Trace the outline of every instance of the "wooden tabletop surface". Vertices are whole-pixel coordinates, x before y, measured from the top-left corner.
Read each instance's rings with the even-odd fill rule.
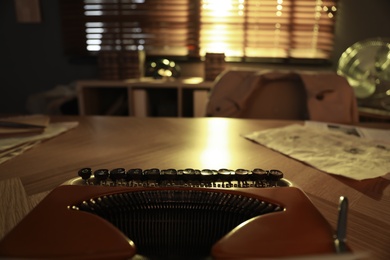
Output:
[[[246,139],[240,135],[264,129],[283,126],[295,123],[303,123],[298,121],[287,121],[211,118],[142,118],[120,117],[53,117],[52,122],[79,121],[79,126],[66,133],[44,142],[24,153],[0,165],[0,182],[19,177],[28,197],[52,189],[64,182],[77,176],[77,172],[80,168],[89,167],[93,169],[106,168],[111,169],[119,167],[130,168],[177,168],[215,169],[226,168],[236,169],[241,168],[251,169],[256,168],[281,170],[286,178],[302,189],[334,228],[336,227],[339,196],[346,196],[349,200],[348,225],[347,236],[350,247],[356,252],[366,252],[370,254],[369,259],[390,259],[390,181],[380,178],[361,181],[357,181],[325,173]],[[3,189],[1,194],[16,192],[9,189]],[[376,125],[390,130],[389,124]]]

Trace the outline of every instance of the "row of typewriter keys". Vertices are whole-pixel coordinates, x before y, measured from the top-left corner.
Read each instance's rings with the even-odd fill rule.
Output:
[[[105,169],[99,169],[94,171],[90,168],[83,168],[79,170],[78,175],[84,180],[87,185],[122,186],[167,186],[222,187],[226,188],[233,187],[259,187],[288,186],[282,181],[283,173],[278,170],[265,170],[258,168],[252,170],[240,169],[233,170],[227,169],[212,170],[208,169],[199,170],[190,168],[177,170],[175,169],[161,169],[153,168],[143,170],[139,168],[126,170],[123,168],[116,168],[111,170]]]

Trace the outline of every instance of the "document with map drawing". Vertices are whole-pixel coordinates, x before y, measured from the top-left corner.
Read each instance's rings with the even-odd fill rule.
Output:
[[[342,125],[313,122],[308,122],[303,125],[296,124],[283,127],[264,130],[251,133],[243,136],[246,138],[284,154],[295,159],[306,163],[318,169],[326,172],[332,174],[340,175],[357,180],[369,179],[379,177],[390,178],[390,130],[371,129]]]

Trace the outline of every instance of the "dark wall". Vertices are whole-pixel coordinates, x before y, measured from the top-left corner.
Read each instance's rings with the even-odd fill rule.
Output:
[[[390,38],[390,0],[339,0],[339,4],[337,21],[337,25],[335,33],[335,47],[333,56],[334,64],[337,65],[337,62],[342,52],[355,42],[369,38],[380,37],[385,37]]]
[[[1,52],[0,61],[0,114],[18,114],[27,112],[25,105],[27,97],[32,94],[53,89],[56,85],[68,84],[76,80],[97,78],[97,65],[85,63],[72,63],[63,55],[62,50],[58,0],[41,0],[42,23],[36,24],[23,24],[16,21],[15,9],[13,0],[1,0],[0,5],[0,48]],[[371,37],[385,36],[390,37],[390,0],[340,0],[335,43],[336,43],[333,59],[333,69],[337,64],[338,58],[345,49],[356,41]],[[197,77],[202,74],[202,67],[198,64],[181,65],[183,71],[183,75],[187,76],[195,72]]]
[[[25,105],[27,97],[32,94],[48,90],[53,88],[57,85],[64,84],[68,84],[77,79],[95,78],[97,73],[96,65],[87,64],[71,64],[62,52],[62,47],[60,25],[59,9],[57,0],[40,0],[42,18],[42,22],[37,24],[18,23],[16,19],[14,0],[2,0],[0,3],[0,48],[1,52],[0,61],[0,80],[1,84],[0,95],[0,114],[26,113]]]

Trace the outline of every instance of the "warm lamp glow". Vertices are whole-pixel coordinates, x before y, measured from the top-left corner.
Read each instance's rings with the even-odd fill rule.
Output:
[[[229,56],[239,56],[243,53],[235,53],[234,49],[231,45],[232,30],[237,30],[237,28],[233,29],[232,25],[226,21],[234,20],[237,22],[243,20],[244,8],[245,10],[244,0],[237,1],[229,0],[204,0],[202,8],[206,18],[204,22],[206,25],[201,35],[203,43],[201,53],[203,56],[207,52],[212,52],[225,53]],[[235,37],[241,38],[245,36],[238,33],[242,33],[242,28],[238,28],[239,32],[234,32]]]
[[[226,17],[229,13],[230,10],[233,9],[232,6],[232,0],[212,0],[210,1],[204,1],[203,8],[211,11],[214,17]]]
[[[222,119],[216,119],[209,122],[207,126],[208,135],[208,139],[206,141],[206,145],[205,149],[201,155],[201,161],[203,168],[216,169],[222,168],[227,166],[231,160],[228,147],[229,140],[228,139],[228,122]]]

